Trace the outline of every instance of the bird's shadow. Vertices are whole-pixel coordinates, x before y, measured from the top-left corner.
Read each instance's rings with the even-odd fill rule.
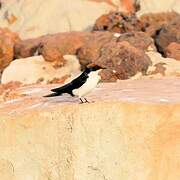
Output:
[[[72,103],[77,104],[85,104],[94,103],[94,101],[89,101],[89,100],[82,103],[82,101],[77,97],[73,97],[67,94],[67,95],[58,96],[54,97],[45,97],[43,98],[43,102],[46,103],[52,104],[56,103],[60,104],[60,103],[64,104],[68,104]]]

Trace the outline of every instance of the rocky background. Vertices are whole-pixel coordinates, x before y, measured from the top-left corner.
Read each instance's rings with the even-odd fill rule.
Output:
[[[93,62],[107,67],[101,74],[103,82],[113,82],[124,79],[157,78],[165,76],[173,76],[178,77],[180,73],[180,0],[159,0],[158,2],[154,0],[89,0],[67,0],[65,4],[63,0],[48,0],[44,1],[40,0],[33,1],[13,0],[1,0],[0,3],[0,68],[1,78],[0,93],[23,85],[41,83],[64,83],[77,76],[84,67]]]

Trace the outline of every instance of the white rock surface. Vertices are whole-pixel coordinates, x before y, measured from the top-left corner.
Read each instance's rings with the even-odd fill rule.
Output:
[[[23,39],[37,37],[41,35],[74,30],[81,31],[86,30],[90,30],[93,25],[95,21],[99,16],[112,10],[122,9],[124,1],[116,0],[60,0],[38,0],[34,1],[30,0],[1,0],[2,6],[0,13],[0,21],[1,27],[8,27],[12,30],[18,32]],[[151,12],[157,12],[170,10],[174,10],[180,13],[180,0],[141,0],[141,9],[139,15],[144,13]]]
[[[67,1],[61,0],[34,0],[36,1],[28,0],[2,0],[2,8],[0,12],[0,23],[2,27],[7,26],[11,29],[20,33],[21,38],[31,38],[46,34],[60,32],[75,30],[85,30],[89,29],[94,23],[97,18],[104,13],[106,13],[115,8],[106,2],[97,2],[89,0],[65,0]],[[10,16],[14,16],[18,19],[13,23],[9,23],[8,20],[12,17]],[[117,1],[112,2],[117,5],[120,3]]]
[[[79,104],[79,99],[71,96],[65,95],[53,98],[42,98],[54,85],[42,86],[36,85],[17,89],[15,93],[21,93],[32,92],[28,95],[20,98],[19,101],[12,101],[0,102],[0,179],[3,180],[179,180],[180,174],[180,93],[180,79],[176,78],[161,78],[161,79],[129,81],[129,80],[118,83],[107,83],[101,84],[88,96],[88,100],[93,101],[95,103]]]
[[[157,76],[157,74],[151,75],[152,71],[154,71],[156,69],[155,65],[159,63],[163,64],[163,66],[165,69],[165,76],[176,76],[174,77],[180,76],[180,62],[172,58],[165,58],[160,55],[162,54],[152,51],[148,52],[147,53],[147,54],[150,58],[152,62],[152,67],[151,65],[148,69],[148,74],[151,76],[155,76],[153,77]],[[159,73],[158,75],[161,76],[163,75]]]
[[[171,11],[175,11],[180,13],[180,0],[140,0],[141,9],[138,13],[138,15],[141,15],[145,13],[154,12],[160,12]]]
[[[55,78],[60,78],[66,75],[73,75],[80,71],[80,67],[79,62],[76,56],[70,55],[65,55],[64,57],[67,61],[64,67],[59,68],[55,69],[50,62],[46,62],[42,56],[37,56],[21,59],[14,60],[4,71],[2,75],[2,83],[6,83],[12,81],[19,81],[23,83],[23,84],[27,84],[36,83],[38,80],[43,79],[44,84],[46,82],[54,79]]]

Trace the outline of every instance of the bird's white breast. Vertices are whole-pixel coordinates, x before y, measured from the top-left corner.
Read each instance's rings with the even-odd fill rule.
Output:
[[[76,89],[75,89],[72,91],[74,95],[79,97],[80,98],[86,95],[92,91],[97,85],[101,78],[101,76],[97,74],[101,71],[99,70],[97,71],[93,71],[89,73],[89,76],[87,80],[80,88]]]

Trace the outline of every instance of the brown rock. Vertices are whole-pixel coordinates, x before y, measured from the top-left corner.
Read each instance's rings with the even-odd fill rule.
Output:
[[[53,62],[54,67],[60,67],[64,65],[65,63],[65,59],[64,59],[62,54],[61,54],[56,46],[50,44],[46,44],[44,45],[40,45],[38,48],[37,53],[43,55],[44,59],[49,62]]]
[[[150,47],[153,47],[151,48],[155,49],[154,41],[153,40],[147,33],[141,32],[132,32],[128,33],[125,33],[121,35],[120,36],[118,39],[119,43],[121,41],[128,41],[129,43],[137,48],[144,50],[146,50]]]
[[[173,42],[169,44],[165,50],[165,53],[167,57],[173,58],[180,61],[180,43],[177,43]]]
[[[173,11],[174,12],[169,12],[155,13],[151,13],[143,14],[140,18],[141,24],[142,22],[143,30],[147,33],[152,37],[155,36],[157,30],[161,28],[165,25],[170,24],[173,20],[179,16],[179,14]]]
[[[121,42],[113,42],[109,43],[105,46],[103,48],[101,51],[101,55],[99,59],[96,62],[96,63],[104,66],[111,70],[112,73],[119,79],[127,79],[134,75],[138,72],[142,72],[142,74],[146,74],[146,72],[148,68],[149,65],[151,65],[151,62],[148,56],[141,50],[134,47],[127,42],[125,41]],[[105,70],[104,73],[105,75]]]
[[[19,41],[20,39],[19,35],[15,32],[10,31],[8,28],[0,28],[0,34],[1,34],[5,36],[10,38],[13,43],[15,43]]]
[[[106,69],[104,70],[103,70],[99,73],[103,82],[115,82],[119,79],[118,78],[115,73],[112,73],[114,72],[110,69]]]
[[[39,38],[34,39],[22,40],[20,41],[15,44],[14,51],[14,55],[15,59],[25,58],[28,57],[36,55],[34,54],[38,54],[37,51],[38,48],[41,44],[41,37]]]
[[[120,35],[119,37],[115,37],[115,34],[107,31],[103,32],[94,32],[87,42],[79,49],[78,54],[77,54],[80,61],[81,65],[85,66],[93,61],[94,63],[102,53],[101,50],[105,45],[111,42],[119,42],[126,41],[137,48],[144,50],[146,50],[150,47],[153,47],[151,48],[155,49],[155,47],[153,39],[143,32],[133,32],[121,34],[118,35]]]
[[[103,46],[111,41],[112,41],[113,37],[114,37],[113,33],[109,32],[94,32],[86,43],[79,49],[78,54],[77,53],[81,65],[85,66],[93,61],[96,61],[99,56],[100,56],[101,50],[101,49]]]
[[[115,62],[114,66],[116,67],[115,74],[112,70],[111,67],[103,71],[101,75],[104,81],[115,81],[118,79],[127,79],[135,74],[139,71],[144,73],[144,66],[146,72],[146,65],[148,66],[149,59],[147,57],[142,51],[142,50],[146,50],[149,46],[153,45],[153,40],[143,32],[137,32],[125,33],[117,37],[114,33],[105,31],[107,32],[78,33],[78,32],[65,33],[61,33],[54,35],[50,35],[41,37],[36,39],[32,39],[23,41],[17,43],[15,47],[15,52],[17,57],[27,56],[31,56],[34,54],[42,54],[46,61],[52,62],[54,66],[62,66],[65,62],[62,55],[67,54],[77,54],[81,65],[85,66],[93,62],[95,63],[100,61],[101,64],[105,62],[106,66],[107,64],[106,56],[113,59]],[[118,61],[122,61],[120,68],[117,65],[115,53],[120,53],[121,58],[117,57]],[[126,57],[126,52],[129,58],[125,64],[123,58]],[[112,60],[110,60],[110,64],[112,64]],[[138,48],[143,49],[138,51]],[[123,42],[127,40],[129,42]],[[141,61],[141,63],[138,62]]]
[[[19,39],[18,35],[17,34],[12,32],[6,28],[2,29],[0,29],[0,73],[8,66],[13,59],[14,53],[13,49],[14,47],[14,43],[18,41]]]
[[[13,44],[8,37],[4,36],[5,35],[0,34],[0,71],[1,73],[4,69],[5,68],[8,66],[13,59]]]
[[[93,28],[93,31],[108,31],[122,33],[128,32],[137,31],[141,30],[141,24],[140,22],[134,13],[122,12],[112,12],[103,15],[97,19]]]
[[[153,38],[155,38],[155,42],[159,52],[162,52],[160,53],[165,54],[165,50],[167,47],[171,42],[175,42],[180,43],[180,14],[173,22],[167,25],[166,25],[159,30],[156,34],[157,35]]]
[[[43,55],[43,56],[47,62],[48,61],[52,62],[56,66],[61,66],[64,64],[65,60],[63,59],[63,55],[69,54],[73,55],[76,54],[77,50],[83,45],[85,41],[90,35],[90,33],[80,32],[67,32],[65,33],[61,33],[50,35],[43,36],[39,38],[32,39],[26,40],[16,43],[15,48],[15,57],[18,58],[23,58],[35,55]]]

